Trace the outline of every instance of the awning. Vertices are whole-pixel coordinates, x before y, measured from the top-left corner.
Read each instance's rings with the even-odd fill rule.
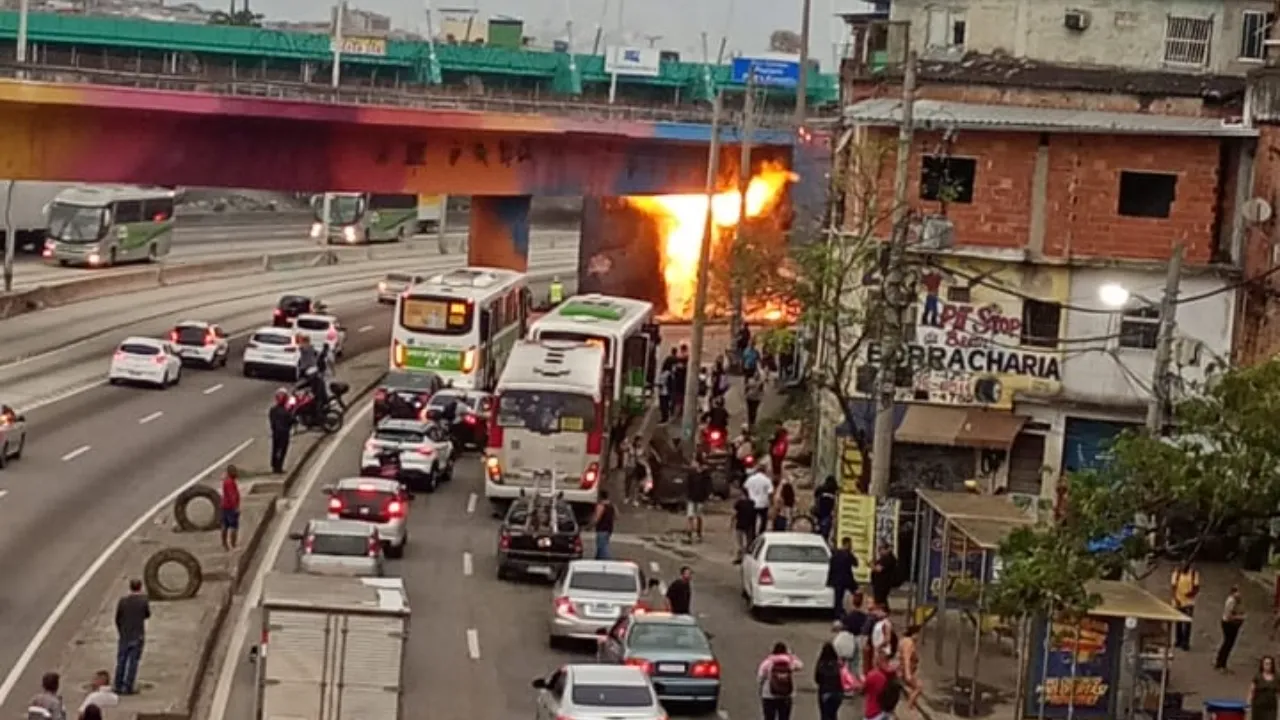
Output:
[[[1008,449],[1028,418],[1007,413],[968,408],[940,406],[912,405],[907,410],[895,433],[895,441],[905,443],[982,448],[987,449]]]

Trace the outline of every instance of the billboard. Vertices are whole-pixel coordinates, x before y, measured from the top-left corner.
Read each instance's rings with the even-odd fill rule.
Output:
[[[733,59],[731,74],[732,82],[745,84],[750,76],[754,76],[756,84],[760,86],[791,88],[796,88],[799,83],[799,71],[800,65],[798,59],[737,57]]]
[[[614,46],[607,49],[605,68],[606,73],[627,76],[656,77],[660,75],[661,51],[657,49]]]

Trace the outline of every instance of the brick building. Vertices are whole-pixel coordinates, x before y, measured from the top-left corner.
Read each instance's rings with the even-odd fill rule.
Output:
[[[1258,132],[1242,123],[1244,77],[1062,65],[970,53],[962,57],[920,60],[908,199],[912,218],[911,253],[920,301],[908,313],[907,343],[912,372],[900,375],[893,480],[899,490],[922,485],[951,489],[969,477],[1017,493],[1051,497],[1060,472],[1093,466],[1108,438],[1142,420],[1150,392],[1161,296],[1168,260],[1179,242],[1186,248],[1181,303],[1176,316],[1175,387],[1201,380],[1207,370],[1230,360],[1237,307],[1236,284],[1252,227],[1240,210],[1251,195]],[[901,64],[903,23],[863,35],[880,40],[882,46],[856,48],[843,73],[844,119],[858,150],[852,162],[864,163],[868,149],[892,151],[902,114]],[[892,199],[893,161],[879,164],[877,196],[885,207]],[[879,349],[869,343],[857,391],[869,392]],[[1101,289],[1120,285],[1131,295],[1121,308],[1103,305]],[[870,402],[858,431],[871,432]]]

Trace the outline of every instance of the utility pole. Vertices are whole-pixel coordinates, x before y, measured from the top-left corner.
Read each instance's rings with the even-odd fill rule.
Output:
[[[333,58],[331,78],[331,86],[336,95],[339,89],[341,80],[341,66],[342,48],[344,40],[344,28],[347,8],[344,0],[335,5],[335,16],[332,40],[333,46]],[[322,246],[327,246],[330,241],[332,205],[332,192],[326,188],[322,197],[322,232],[318,242]]]
[[[747,197],[752,171],[752,138],[756,125],[755,110],[756,80],[753,68],[749,68],[744,95],[743,117],[740,126],[741,157],[738,178],[740,198],[738,218],[730,258],[730,273],[732,310],[730,336],[730,343],[735,342],[743,322],[743,296],[740,260],[743,249],[743,229],[747,221],[748,202]]]
[[[911,150],[913,145],[917,55],[913,50],[907,57],[902,90],[902,117],[897,144],[892,233],[889,243],[882,251],[884,259],[881,282],[882,295],[878,311],[880,322],[879,342],[880,358],[876,387],[877,410],[874,429],[871,469],[870,494],[874,497],[886,497],[888,493],[892,455],[896,393],[896,372],[899,367],[902,341],[901,304],[915,299],[894,297],[903,291],[900,268],[907,243],[910,212],[908,201]]]
[[[8,180],[5,201],[5,235],[3,265],[3,277],[4,289],[6,293],[12,292],[13,287],[14,261],[16,245],[16,234],[13,226],[11,214],[12,199],[15,186],[15,180]]]
[[[723,103],[723,94],[718,92],[714,102],[710,144],[708,154],[706,183],[705,187],[706,207],[698,267],[692,326],[692,334],[689,363],[687,368],[682,419],[682,451],[686,458],[691,458],[694,453],[698,413],[698,374],[702,360],[706,314],[705,310],[711,247],[715,232],[713,206],[719,169],[720,139],[720,125]]]
[[[812,0],[802,0],[802,11],[800,41],[801,45],[800,52],[796,93],[795,122],[797,128],[803,127],[806,121],[807,109],[807,83],[809,67],[809,50],[811,31]]]
[[[1160,436],[1165,422],[1165,409],[1170,398],[1170,373],[1172,362],[1173,343],[1176,326],[1177,299],[1180,289],[1181,270],[1186,246],[1179,242],[1174,248],[1168,267],[1164,292],[1159,308],[1160,312],[1160,319],[1152,382],[1152,390],[1147,410],[1146,427],[1149,433],[1154,436]]]
[[[16,43],[16,63],[21,66],[26,64],[28,59],[28,32],[30,9],[30,0],[20,0],[18,24]],[[19,78],[26,79],[26,72],[23,68],[19,73]]]

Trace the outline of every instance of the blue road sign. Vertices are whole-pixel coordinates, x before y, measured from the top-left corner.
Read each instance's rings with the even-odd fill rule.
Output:
[[[733,59],[731,77],[732,81],[736,83],[746,83],[749,75],[754,75],[756,84],[762,86],[793,88],[797,87],[799,83],[799,65],[797,61],[741,57]]]

